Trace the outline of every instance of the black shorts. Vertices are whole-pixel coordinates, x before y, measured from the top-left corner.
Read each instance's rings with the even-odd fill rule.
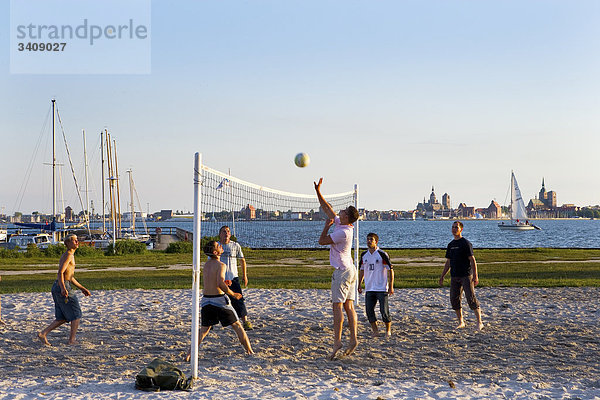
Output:
[[[216,325],[220,322],[223,327],[226,327],[235,323],[238,319],[237,315],[231,307],[227,308],[219,307],[211,304],[207,304],[201,308],[201,325],[205,327]]]

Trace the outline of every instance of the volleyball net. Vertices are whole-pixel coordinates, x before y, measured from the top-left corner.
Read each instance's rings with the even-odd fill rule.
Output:
[[[232,234],[242,246],[254,248],[319,248],[318,239],[323,227],[323,222],[327,217],[321,210],[316,194],[300,194],[281,191],[245,181],[202,165],[200,169],[201,201],[200,211],[201,225],[201,237],[217,236],[221,226],[225,225],[229,226]],[[356,206],[357,190],[324,196],[336,212],[351,205]]]

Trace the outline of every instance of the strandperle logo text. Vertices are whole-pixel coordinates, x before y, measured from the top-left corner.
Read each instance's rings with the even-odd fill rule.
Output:
[[[31,23],[27,25],[20,25],[16,26],[17,34],[17,39],[38,40],[63,40],[70,39],[89,40],[89,45],[93,45],[95,41],[105,39],[109,40],[138,39],[146,39],[148,36],[148,28],[142,24],[135,24],[133,19],[129,19],[127,24],[114,25],[110,24],[103,25],[89,24],[88,19],[84,19],[80,25],[44,25]]]

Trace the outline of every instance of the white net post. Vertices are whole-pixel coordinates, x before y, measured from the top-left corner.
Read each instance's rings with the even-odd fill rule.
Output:
[[[201,225],[202,214],[201,213],[201,181],[202,177],[201,172],[201,153],[195,153],[194,172],[194,198],[193,243],[193,273],[192,296],[191,352],[191,359],[190,357],[192,375],[193,379],[198,379],[198,351],[199,329],[199,305],[200,283]]]
[[[359,299],[358,290],[359,284],[358,280],[360,251],[359,246],[359,220],[355,221],[354,242],[354,258],[356,273],[357,278],[355,288],[355,306],[359,306]],[[358,198],[359,194],[358,189],[358,184],[354,184],[354,206],[358,211]]]

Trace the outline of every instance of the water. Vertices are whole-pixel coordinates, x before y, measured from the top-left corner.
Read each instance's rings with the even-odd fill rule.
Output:
[[[463,234],[477,248],[600,248],[600,220],[562,219],[564,220],[537,220],[533,222],[543,230],[519,231],[500,230],[497,226],[498,221],[488,220],[465,220]],[[381,248],[445,248],[452,238],[451,227],[453,221],[449,220],[431,221],[418,220],[414,221],[364,221],[359,224],[360,247],[366,247],[366,234],[373,231],[379,235]],[[324,221],[256,221],[252,222],[236,221],[236,234],[241,244],[248,247],[307,248],[320,247],[317,242],[323,227]],[[147,223],[149,229],[152,234],[156,227],[177,227],[193,231],[193,220],[180,221],[152,222]],[[202,236],[216,236],[221,225],[230,223],[202,221]],[[140,227],[140,223],[135,224]]]

